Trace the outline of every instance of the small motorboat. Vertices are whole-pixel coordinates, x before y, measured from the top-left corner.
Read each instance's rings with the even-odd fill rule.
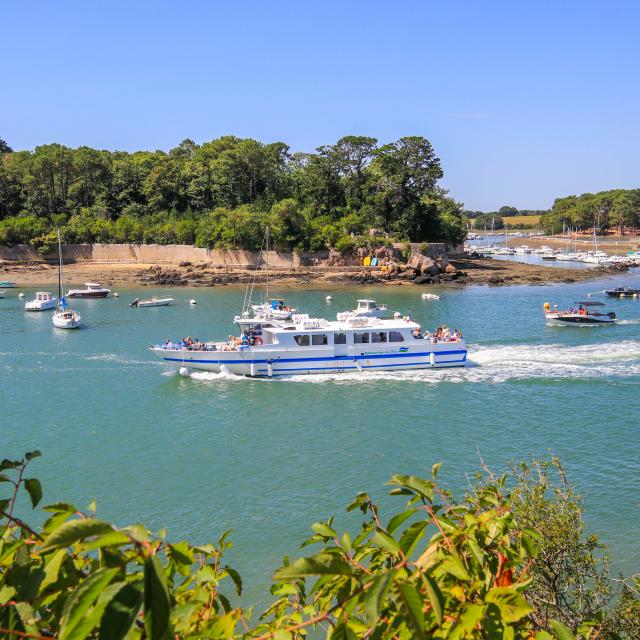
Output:
[[[0,291],[0,299],[3,298],[4,298],[4,294],[5,292],[1,290]]]
[[[0,288],[14,288],[16,287],[16,283],[12,281],[0,281]]]
[[[388,306],[385,304],[378,305],[375,300],[367,299],[359,299],[357,308],[352,311],[353,316],[360,317],[368,317],[383,318],[389,311]]]
[[[163,298],[154,296],[150,299],[146,300],[141,300],[137,297],[130,305],[130,307],[151,307],[168,306],[174,302],[174,299],[169,297]]]
[[[262,316],[272,318],[278,320],[290,320],[297,311],[296,309],[286,304],[284,299],[272,299],[267,303],[252,305],[252,310],[256,316]]]
[[[636,288],[624,287],[616,287],[618,288],[602,291],[607,295],[611,297],[617,297],[621,298],[626,297],[640,297],[640,289]]]
[[[578,308],[570,308],[566,310],[558,310],[557,305],[552,309],[548,303],[544,304],[545,319],[548,324],[557,325],[567,325],[590,326],[616,323],[616,314],[613,312],[600,313],[593,308],[604,306],[603,302],[587,301],[585,302],[576,302]]]
[[[67,292],[67,297],[72,298],[104,298],[108,296],[110,292],[110,289],[104,288],[95,283],[85,282],[85,289],[72,289]]]
[[[440,299],[440,296],[435,294],[429,293],[422,293],[420,298],[424,301],[435,301]]]
[[[35,312],[49,310],[56,308],[56,297],[48,292],[36,292],[34,299],[26,302],[25,305],[25,311]]]

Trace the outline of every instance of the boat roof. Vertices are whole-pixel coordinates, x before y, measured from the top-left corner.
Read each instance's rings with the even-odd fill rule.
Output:
[[[357,299],[358,304],[359,303],[361,302],[368,303],[375,303],[375,300],[371,299]]]
[[[85,286],[92,288],[101,288],[101,285],[96,283],[88,282],[84,282]]]
[[[419,324],[410,320],[396,319],[381,319],[370,317],[355,317],[351,316],[342,321],[332,321],[321,318],[307,318],[296,321],[285,326],[264,327],[264,330],[274,334],[287,333],[294,331],[304,332],[341,331],[365,331],[369,330],[376,331],[410,329],[412,330],[420,328]]]

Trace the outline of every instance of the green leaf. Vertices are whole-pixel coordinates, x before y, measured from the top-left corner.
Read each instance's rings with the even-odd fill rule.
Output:
[[[347,625],[344,623],[338,623],[333,629],[328,637],[329,640],[357,640],[357,637],[353,630]]]
[[[114,530],[98,537],[94,540],[85,544],[84,549],[88,551],[106,547],[116,547],[131,544],[131,538],[122,532]]]
[[[228,574],[231,578],[236,588],[236,592],[239,597],[242,593],[242,580],[240,574],[234,569],[227,565],[223,568]]]
[[[556,620],[550,620],[549,624],[554,632],[557,640],[575,640],[575,637],[573,633],[567,626],[560,622]]]
[[[392,517],[387,526],[386,529],[389,533],[393,533],[398,527],[419,510],[417,509],[411,509],[404,511],[397,514]]]
[[[144,619],[146,634],[150,640],[163,640],[170,637],[170,627],[169,620],[171,605],[169,591],[164,570],[158,557],[154,555],[145,559],[144,568]]]
[[[137,581],[126,585],[120,589],[113,599],[109,603],[105,610],[100,624],[99,635],[100,640],[122,640],[128,633],[142,605],[142,581]]]
[[[334,538],[338,535],[335,530],[327,524],[322,522],[318,522],[311,525],[311,529],[316,533],[322,536],[330,538]]]
[[[425,575],[424,579],[427,590],[427,594],[434,614],[439,627],[442,625],[443,617],[444,599],[439,587],[435,580],[430,575]]]
[[[425,625],[421,598],[414,585],[403,583],[395,583],[395,587],[401,607],[408,625],[412,630],[412,637],[421,640],[427,640],[424,629]]]
[[[113,598],[125,586],[124,582],[109,584],[100,594],[94,607],[87,612],[67,640],[83,640],[98,626],[106,608]]]
[[[428,523],[424,520],[414,523],[404,531],[400,538],[399,544],[405,556],[410,556],[417,544],[423,536]]]
[[[432,465],[432,477],[435,481],[435,479],[443,463],[439,462]]]
[[[59,640],[78,640],[84,637],[90,632],[92,628],[86,629],[86,634],[82,636],[82,629],[86,626],[81,624],[85,616],[98,597],[118,572],[117,568],[110,569],[100,568],[86,578],[68,597],[62,610]]]
[[[12,469],[20,467],[22,463],[21,461],[14,461],[7,459],[3,459],[0,463],[0,471],[2,471],[6,469]]]
[[[40,550],[41,553],[45,553],[53,549],[60,547],[66,547],[71,545],[82,539],[95,535],[103,534],[115,531],[109,523],[91,518],[82,518],[64,522],[61,526],[50,534],[45,540]]]
[[[397,572],[395,571],[390,571],[376,577],[371,586],[365,593],[362,599],[362,605],[370,625],[374,625],[377,622],[382,604],[387,594],[389,588]]]
[[[45,564],[45,575],[40,587],[41,592],[45,590],[49,586],[57,582],[60,568],[62,563],[66,557],[66,550],[60,548],[57,552],[50,556]]]
[[[323,552],[307,558],[300,558],[289,565],[278,570],[275,575],[275,580],[291,580],[314,575],[344,575],[351,576],[352,572],[351,567],[335,554]]]
[[[442,561],[439,566],[442,570],[461,580],[470,580],[470,577],[466,569],[462,563],[457,557],[449,556]]]
[[[553,636],[547,632],[545,631],[537,631],[534,636],[535,640],[554,640]]]
[[[417,476],[393,475],[391,480],[388,484],[410,489],[430,502],[433,500],[433,495],[434,483],[431,481],[425,480]]]
[[[396,555],[399,555],[403,552],[398,542],[391,536],[386,532],[378,528],[372,537],[372,541]]]
[[[469,603],[464,603],[462,612],[457,622],[450,633],[450,640],[457,640],[463,638],[468,638],[467,634],[473,630],[483,617],[485,612],[485,606]]]
[[[35,450],[31,452],[27,452],[25,455],[26,460],[29,461],[33,459],[41,456],[42,454],[39,450]]]
[[[25,489],[26,489],[30,497],[33,509],[38,505],[38,504],[42,498],[42,489],[40,481],[36,479],[31,478],[24,480]]]
[[[502,618],[509,623],[516,622],[528,615],[534,610],[529,605],[525,598],[512,587],[494,587],[487,592],[484,601],[496,604],[500,611]]]

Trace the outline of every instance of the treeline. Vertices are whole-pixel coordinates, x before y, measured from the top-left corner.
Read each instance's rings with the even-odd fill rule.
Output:
[[[580,230],[590,230],[595,227],[601,231],[615,230],[619,234],[626,232],[635,232],[640,224],[640,189],[627,190],[621,189],[615,189],[594,194],[588,193],[577,196],[570,196],[556,199],[551,210],[541,220],[546,232],[551,233],[558,233],[562,231],[563,227]]]
[[[47,505],[43,527],[36,529],[14,514],[18,503],[25,512],[27,497],[35,510],[44,496],[41,482],[25,473],[30,462],[41,454],[34,450],[18,460],[3,459],[0,465],[0,632],[3,638],[126,640],[212,639],[221,640],[301,640],[309,636],[331,640],[429,640],[636,640],[640,635],[640,576],[614,578],[609,574],[607,550],[595,535],[585,535],[582,505],[556,459],[523,464],[499,477],[487,469],[470,481],[466,495],[458,499],[436,480],[440,463],[434,465],[429,478],[394,474],[388,484],[401,503],[389,514],[366,493],[359,493],[346,510],[359,512],[360,528],[352,532],[339,530],[332,518],[311,524],[311,535],[302,545],[308,555],[291,561],[287,556],[275,573],[266,610],[241,606],[243,579],[224,557],[231,544],[227,531],[213,544],[193,544],[186,541],[168,542],[165,533],[154,535],[141,524],[118,528],[97,517],[95,504],[84,511],[63,501]],[[276,525],[286,532],[286,520]]]
[[[270,226],[275,247],[285,250],[335,247],[342,251],[374,241],[443,241],[456,244],[464,238],[465,224],[462,208],[437,184],[444,174],[430,142],[423,137],[404,137],[393,143],[381,145],[372,137],[347,136],[312,153],[293,153],[285,143],[265,144],[256,140],[225,136],[200,145],[187,139],[167,153],[162,151],[114,152],[83,147],[73,149],[55,143],[38,147],[33,151],[14,151],[0,140],[0,244],[30,243],[44,252],[55,246],[55,229],[59,227],[66,243],[115,242],[195,244],[202,247],[258,249],[266,226]]]

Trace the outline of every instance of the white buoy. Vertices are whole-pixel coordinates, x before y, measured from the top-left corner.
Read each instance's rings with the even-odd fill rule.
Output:
[[[120,295],[116,292],[114,292],[113,295],[114,298],[118,298],[119,296]]]
[[[189,302],[190,305],[196,305],[197,303],[198,302],[194,299],[190,299]]]
[[[633,298],[638,298],[638,294],[636,293],[634,293],[633,296]]]
[[[18,297],[21,299],[23,299],[25,296],[25,294],[21,292]]]
[[[186,366],[182,366],[179,370],[179,374],[182,376],[188,376],[189,374],[188,368]]]
[[[325,299],[328,302],[332,301],[332,296],[328,295],[327,295]]]
[[[625,293],[621,293],[620,296],[620,298],[625,298],[626,296],[626,294]]]
[[[272,364],[270,361],[267,366],[267,373],[269,378],[271,378],[273,374]]]
[[[400,312],[396,311],[393,315],[394,318],[397,319],[402,317],[402,314]]]

